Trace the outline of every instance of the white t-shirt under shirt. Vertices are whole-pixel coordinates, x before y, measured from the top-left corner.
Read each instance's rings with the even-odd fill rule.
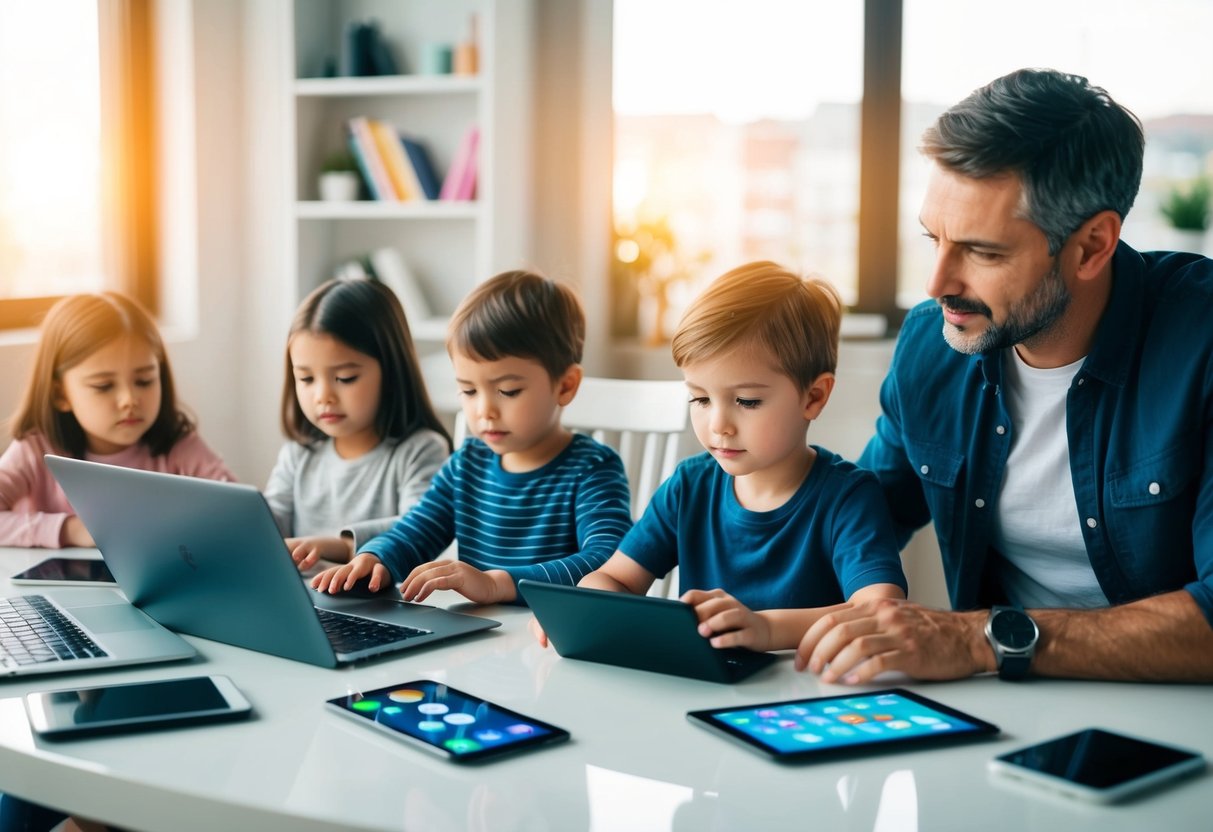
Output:
[[[1084,359],[1059,368],[1038,369],[1026,365],[1013,348],[1003,357],[1003,393],[1013,426],[1011,446],[996,511],[992,544],[1003,556],[998,565],[1000,581],[1011,601],[1026,608],[1090,608],[1109,604],[1091,567],[1080,524],[1071,475],[1066,420],[1066,399],[1072,382]]]

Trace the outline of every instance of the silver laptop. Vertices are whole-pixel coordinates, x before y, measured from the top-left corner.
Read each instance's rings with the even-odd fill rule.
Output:
[[[130,604],[116,590],[101,588],[49,588],[38,593],[0,598],[0,675],[26,675],[102,669],[119,665],[147,663],[188,658],[196,655],[195,649],[182,638],[164,627]]]
[[[137,470],[48,455],[45,461],[98,545],[104,559],[129,601],[169,629],[295,660],[331,667],[498,627],[499,621],[386,598],[332,596],[311,590],[301,578],[261,493],[252,486]]]

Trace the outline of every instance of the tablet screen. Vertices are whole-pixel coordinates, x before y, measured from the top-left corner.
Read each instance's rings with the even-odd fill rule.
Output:
[[[411,682],[349,695],[328,700],[328,704],[348,714],[369,722],[376,727],[410,738],[459,759],[480,758],[568,738],[565,730],[431,680],[418,680]]]
[[[689,712],[687,717],[706,727],[719,731],[756,749],[782,759],[807,759],[834,752],[854,752],[919,743],[937,742],[995,734],[999,731],[996,726],[901,688],[881,691]]]
[[[78,558],[51,557],[11,577],[12,583],[74,583],[97,584],[115,584],[114,578],[103,560]]]

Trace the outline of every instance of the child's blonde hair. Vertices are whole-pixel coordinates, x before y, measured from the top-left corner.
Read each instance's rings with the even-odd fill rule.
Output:
[[[87,448],[87,436],[73,413],[60,411],[55,405],[64,373],[119,336],[132,335],[145,340],[158,360],[161,395],[160,410],[155,421],[139,440],[156,456],[166,454],[174,444],[194,429],[194,422],[178,407],[168,357],[159,332],[151,316],[135,301],[117,292],[105,292],[96,294],[76,294],[61,299],[48,311],[43,321],[34,361],[21,403],[12,420],[12,434],[18,440],[38,431],[56,451],[81,459]]]
[[[713,358],[724,352],[756,345],[764,347],[775,359],[777,369],[788,377],[803,391],[821,374],[836,370],[842,305],[838,292],[829,284],[819,279],[804,279],[771,261],[758,261],[733,269],[715,280],[686,310],[672,339],[673,359],[679,367]]]
[[[447,348],[476,360],[493,361],[508,357],[520,357],[536,361],[544,367],[552,379],[558,379],[572,366],[581,362],[586,330],[585,316],[578,298],[570,287],[527,271],[509,271],[497,275],[474,289],[457,308],[449,324]]]

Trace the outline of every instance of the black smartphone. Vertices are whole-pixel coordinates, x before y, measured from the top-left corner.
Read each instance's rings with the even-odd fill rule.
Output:
[[[117,584],[104,561],[99,559],[50,557],[11,577],[10,581],[15,584],[86,585],[113,586]]]
[[[395,738],[403,740],[456,762],[467,763],[494,759],[506,754],[540,747],[568,740],[569,734],[566,730],[516,712],[433,680],[419,680],[363,692],[357,692],[326,701],[327,707]]]
[[[1198,752],[1162,744],[1097,728],[1090,728],[1001,755],[990,761],[989,768],[993,773],[1032,783],[1069,796],[1102,803],[1118,801],[1165,782],[1203,771],[1206,765],[1204,757]]]
[[[811,762],[851,755],[897,751],[914,746],[930,746],[997,735],[998,726],[902,688],[750,705],[727,707],[688,712],[687,717],[693,723],[729,738],[781,762]]]
[[[244,718],[251,714],[251,705],[227,676],[200,676],[194,677],[36,692],[25,695],[25,705],[31,726],[39,735],[52,739],[73,739],[80,736]]]

